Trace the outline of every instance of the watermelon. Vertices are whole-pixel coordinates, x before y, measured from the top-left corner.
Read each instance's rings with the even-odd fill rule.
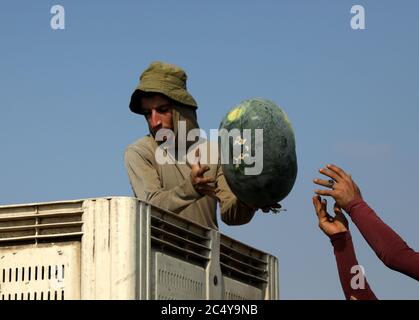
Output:
[[[220,125],[219,141],[222,169],[229,187],[239,200],[249,205],[260,208],[266,207],[277,203],[284,199],[293,188],[297,174],[297,161],[295,147],[295,138],[293,129],[287,116],[283,110],[273,102],[262,98],[255,98],[246,100],[229,110]],[[222,138],[222,131],[230,133],[235,132],[240,136],[231,135],[226,138]],[[250,163],[253,156],[254,162]],[[240,147],[239,153],[236,152]]]

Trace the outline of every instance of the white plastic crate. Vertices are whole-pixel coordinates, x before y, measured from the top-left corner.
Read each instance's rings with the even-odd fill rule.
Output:
[[[193,223],[176,215],[130,197],[114,197],[47,203],[0,206],[0,299],[7,300],[34,299],[38,300],[85,299],[279,299],[278,262],[275,257],[239,242],[216,231]]]

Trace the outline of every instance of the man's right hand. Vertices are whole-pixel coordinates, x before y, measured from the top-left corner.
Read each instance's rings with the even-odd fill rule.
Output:
[[[200,158],[199,149],[196,149],[195,155],[197,158],[197,163],[193,164],[190,164],[191,170],[190,178],[192,184],[199,194],[203,195],[207,195],[216,199],[215,190],[216,190],[214,178],[210,177],[204,177],[204,173],[210,170],[209,166],[205,165],[201,166],[199,159]]]
[[[313,200],[313,204],[319,221],[319,226],[322,231],[329,237],[335,234],[342,232],[348,231],[348,221],[339,207],[336,203],[334,207],[335,217],[330,216],[327,212],[327,203],[326,199],[323,199],[319,196],[314,196],[312,200]]]

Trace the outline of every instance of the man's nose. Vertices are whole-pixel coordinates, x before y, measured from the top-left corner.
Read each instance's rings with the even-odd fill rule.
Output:
[[[151,125],[152,127],[156,127],[160,125],[162,121],[161,122],[161,117],[159,113],[155,110],[152,110],[151,113]]]

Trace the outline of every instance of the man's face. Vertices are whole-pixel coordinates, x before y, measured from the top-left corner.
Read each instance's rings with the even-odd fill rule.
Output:
[[[173,126],[172,111],[173,107],[172,103],[169,98],[161,94],[157,94],[149,97],[141,97],[141,105],[145,116],[152,131],[154,135],[161,129],[168,129],[173,130]]]

